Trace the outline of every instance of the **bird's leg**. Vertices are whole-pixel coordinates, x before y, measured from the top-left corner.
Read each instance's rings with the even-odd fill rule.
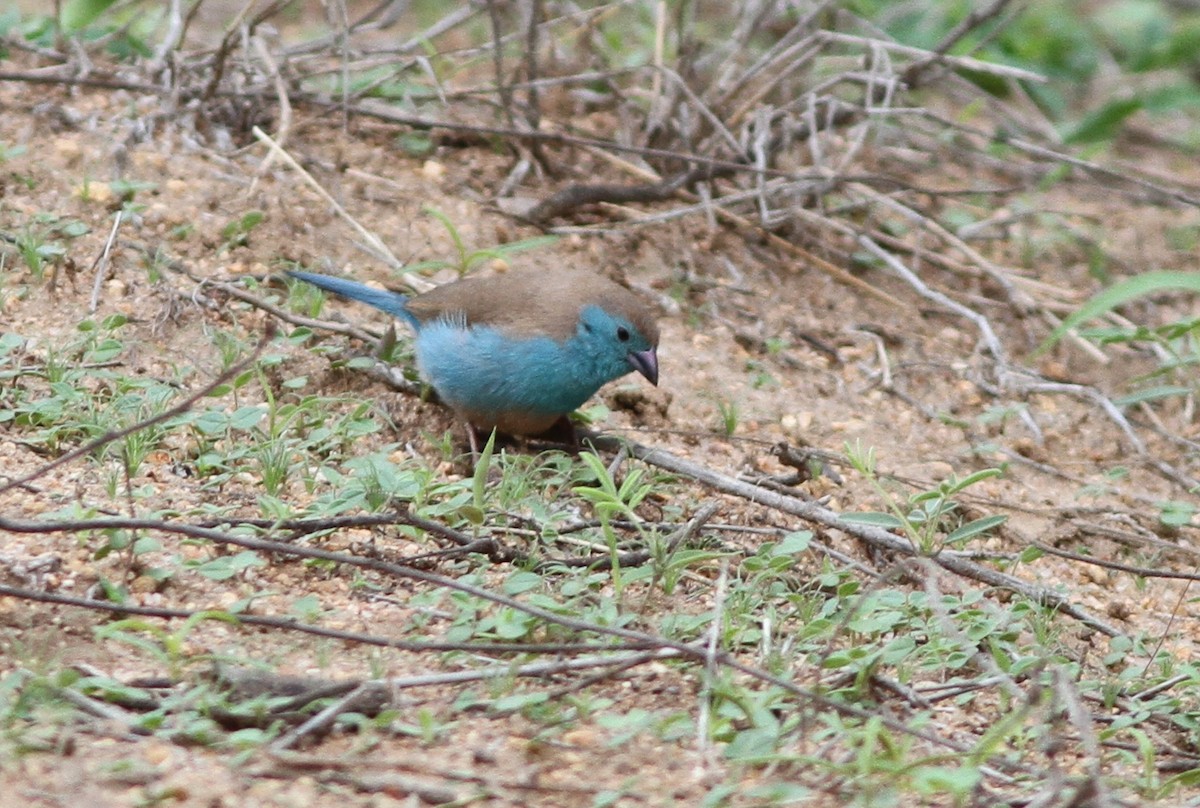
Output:
[[[469,446],[473,462],[478,461],[480,454],[479,439],[480,437],[479,432],[475,426],[469,422],[466,422],[466,428]]]
[[[571,421],[568,415],[563,415],[546,430],[535,437],[538,443],[547,443],[557,446],[566,446],[575,451],[580,450],[580,444],[574,422]]]

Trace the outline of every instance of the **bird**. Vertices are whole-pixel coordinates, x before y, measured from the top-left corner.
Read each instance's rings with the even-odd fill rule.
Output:
[[[659,375],[658,355],[659,330],[652,307],[630,290],[605,277],[581,268],[538,269],[526,268],[486,277],[466,277],[415,295],[371,287],[342,277],[291,270],[289,276],[340,296],[372,306],[408,324],[415,331],[414,347],[419,371],[443,401],[467,424],[470,449],[478,456],[478,436],[495,431],[513,436],[537,436],[562,426],[574,443],[575,433],[567,416],[587,401],[603,384],[635,371],[657,387]]]

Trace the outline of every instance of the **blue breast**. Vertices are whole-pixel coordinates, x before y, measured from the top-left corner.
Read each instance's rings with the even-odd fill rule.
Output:
[[[608,380],[572,339],[560,344],[550,337],[516,338],[488,325],[464,328],[461,323],[440,320],[423,324],[418,332],[415,346],[418,362],[424,375],[443,400],[477,426],[483,428],[498,426],[503,430],[529,434],[547,429],[557,418],[578,408]]]

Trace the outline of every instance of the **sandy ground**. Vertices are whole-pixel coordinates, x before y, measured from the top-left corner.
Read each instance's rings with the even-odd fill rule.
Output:
[[[964,500],[980,513],[1006,513],[1010,522],[978,549],[1016,554],[1036,540],[1131,563],[1188,569],[1195,527],[1173,534],[1158,523],[1156,504],[1188,495],[1134,454],[1121,430],[1093,402],[1071,395],[990,393],[972,326],[923,300],[884,270],[863,270],[858,276],[891,300],[849,287],[814,267],[696,215],[650,228],[577,236],[480,267],[585,265],[618,278],[654,300],[662,309],[661,388],[630,379],[608,386],[599,397],[612,411],[599,426],[729,475],[786,473],[769,449],[783,440],[838,454],[853,443],[874,448],[881,470],[917,490],[999,464],[1005,476],[976,485]],[[388,271],[354,244],[360,237],[290,170],[264,161],[263,149],[213,150],[166,126],[138,131],[139,98],[125,92],[0,83],[0,144],[27,149],[0,165],[0,229],[13,234],[66,221],[85,224],[54,274],[37,277],[10,250],[0,273],[0,332],[22,335],[30,363],[79,338],[79,323],[122,314],[120,372],[150,379],[179,379],[195,390],[223,369],[219,332],[251,345],[273,316],[197,281],[262,280],[288,262],[392,284]],[[453,708],[465,688],[440,686],[405,694],[398,704],[407,733],[334,734],[285,760],[131,734],[103,724],[74,724],[54,734],[51,749],[0,762],[1,790],[29,804],[252,806],[261,805],[408,805],[409,778],[458,797],[482,789],[486,805],[591,805],[605,788],[626,789],[630,804],[693,804],[732,771],[697,752],[693,737],[663,741],[583,719],[562,732],[517,714],[495,715]],[[490,200],[511,165],[508,157],[478,146],[444,144],[429,156],[409,157],[395,147],[395,128],[300,108],[287,147],[349,212],[406,263],[448,258],[454,249],[444,228],[421,209],[434,206],[453,222],[467,245],[485,247],[539,235],[500,212]],[[127,582],[134,604],[183,608],[226,607],[258,591],[255,612],[284,615],[314,596],[330,625],[402,637],[419,611],[405,602],[417,591],[369,576],[389,597],[366,599],[350,573],[280,558],[222,582],[182,573],[163,588],[118,553],[97,559],[100,535],[0,535],[6,581],[83,597],[101,578]],[[11,517],[40,518],[72,512],[261,515],[262,478],[250,468],[213,487],[190,471],[195,447],[180,441],[152,451],[133,481],[135,503],[109,489],[120,472],[112,460],[78,459],[0,495],[0,509]],[[306,393],[342,396],[335,408],[366,400],[382,426],[354,448],[364,454],[387,443],[395,453],[423,459],[441,481],[460,480],[465,469],[440,455],[453,419],[437,405],[399,394],[363,374],[336,370],[310,346],[277,339],[271,382],[307,376]],[[71,608],[0,597],[0,675],[85,663],[122,681],[165,674],[160,660],[95,633],[111,617]],[[1074,602],[1133,635],[1166,636],[1167,651],[1184,661],[1198,653],[1195,622],[1175,612],[1184,587],[1046,556],[1019,569],[1030,582],[1067,588]],[[1116,273],[1156,267],[1195,268],[1195,251],[1172,249],[1169,231],[1200,227],[1200,212],[1170,212],[1084,187],[1060,186],[1033,200],[1039,210],[1056,211],[1103,246]],[[438,658],[282,632],[213,624],[189,635],[182,653],[260,660],[279,672],[337,678],[440,670]],[[991,259],[1078,300],[1095,287],[1083,243],[1026,216],[986,248]],[[590,686],[589,695],[614,699],[624,711],[696,708],[700,684],[694,673],[657,663]],[[1105,363],[1070,343],[1032,364],[1048,376],[1120,394],[1123,381],[1152,364],[1146,355],[1115,348]],[[1015,353],[1027,358],[1047,328],[988,300],[989,284],[972,272],[949,284],[988,316]],[[658,509],[682,519],[716,497],[720,524],[800,528],[796,519],[696,486]],[[0,458],[5,478],[28,474],[57,453],[31,439],[32,428],[0,423]],[[800,486],[838,511],[879,509],[878,495],[860,476],[840,466],[841,485],[825,477]],[[361,528],[320,539],[322,548],[355,550],[387,541],[389,554],[415,551],[421,543]],[[103,251],[123,187],[132,189],[139,212],[125,223],[97,284],[94,262]],[[1150,457],[1195,471],[1195,451],[1143,429]],[[1170,433],[1196,440],[1196,417],[1179,404],[1154,410]],[[382,329],[385,318],[345,302],[331,302],[326,313]],[[511,571],[457,561],[438,571],[498,582]],[[655,607],[698,613],[711,604],[712,589],[685,589],[680,601]],[[293,476],[275,496],[301,506],[324,492]],[[843,534],[821,537],[852,558],[888,566]],[[252,210],[264,215],[240,245],[224,229]],[[1103,650],[1103,640],[1078,625],[1069,630],[1078,648]],[[58,560],[48,573],[16,574],[17,565],[49,555]],[[1141,154],[1156,170],[1197,173],[1194,165]],[[206,559],[208,550],[184,544],[163,550],[184,559]],[[249,285],[252,294],[280,303],[284,287]],[[143,248],[179,263],[152,272]],[[1196,316],[1195,303],[1175,299],[1166,313]],[[748,769],[737,775],[744,789],[771,774]],[[716,530],[714,539],[745,546],[754,539]],[[244,389],[237,406],[261,400],[257,382]],[[438,733],[421,736],[423,714],[437,716]],[[317,344],[341,349],[348,339],[328,334]],[[341,783],[317,764],[332,762],[348,778]],[[732,436],[724,433],[722,410],[736,412]],[[539,179],[522,190],[536,197],[546,190]],[[941,580],[951,589],[979,584]]]

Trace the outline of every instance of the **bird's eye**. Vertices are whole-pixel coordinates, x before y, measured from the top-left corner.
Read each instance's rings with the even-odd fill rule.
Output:
[[[623,326],[619,326],[617,330],[617,338],[622,342],[627,342],[630,338],[630,333],[628,329]]]

